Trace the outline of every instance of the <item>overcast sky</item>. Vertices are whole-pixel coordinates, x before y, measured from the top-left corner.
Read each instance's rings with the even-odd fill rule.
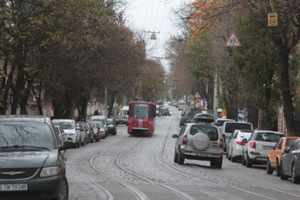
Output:
[[[176,16],[172,12],[174,9],[177,10],[183,2],[187,2],[191,0],[127,0],[128,4],[125,13],[128,21],[128,25],[132,28],[133,31],[144,32],[149,39],[147,43],[147,57],[165,57],[165,42],[169,39],[171,35],[176,35],[180,34],[180,30],[173,24],[176,20]],[[161,59],[163,65],[168,71],[168,63],[167,59]],[[158,40],[150,40],[151,35],[154,31]]]

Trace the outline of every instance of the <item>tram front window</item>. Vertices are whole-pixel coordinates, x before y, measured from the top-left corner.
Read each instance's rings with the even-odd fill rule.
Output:
[[[137,118],[148,118],[149,106],[148,104],[135,104],[134,107],[134,117]]]

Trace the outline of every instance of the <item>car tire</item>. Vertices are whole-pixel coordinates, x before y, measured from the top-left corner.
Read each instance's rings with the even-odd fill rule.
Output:
[[[273,174],[273,169],[271,167],[269,159],[268,158],[266,170],[267,174]]]
[[[280,176],[280,170],[281,172],[280,167],[280,166],[278,162],[278,159],[276,162],[276,176],[280,177],[278,176]]]
[[[244,153],[242,153],[242,162],[241,160],[242,165],[244,165],[245,167],[246,163],[244,156]]]
[[[192,140],[192,144],[195,149],[202,151],[208,148],[210,143],[210,140],[208,136],[204,133],[196,133],[193,138]]]
[[[178,163],[178,154],[176,153],[176,149],[174,152],[174,162],[177,163]]]
[[[59,197],[55,198],[55,200],[68,200],[68,196],[69,192],[68,183],[66,179],[67,178],[63,178],[62,184],[60,188]]]
[[[181,152],[179,150],[178,159],[178,164],[183,165],[184,163],[185,158],[183,157]]]
[[[247,152],[246,153],[246,166],[247,168],[251,168],[252,166],[252,162],[251,164],[250,159]]]
[[[219,159],[212,159],[210,162],[210,166],[214,168],[221,169],[222,167],[223,159],[221,158]]]
[[[293,162],[291,174],[293,176],[291,178],[293,183],[299,183],[300,181],[300,177],[296,174],[296,170],[295,165]]]
[[[281,180],[287,180],[288,178],[288,176],[284,175],[283,169],[282,166],[282,162],[280,165],[280,176]]]

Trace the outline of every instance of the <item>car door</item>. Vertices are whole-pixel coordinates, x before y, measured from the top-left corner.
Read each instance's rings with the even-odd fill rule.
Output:
[[[179,148],[182,143],[182,138],[184,134],[187,127],[187,125],[183,125],[178,134],[178,137],[175,144],[175,150],[178,154],[179,152]]]
[[[269,160],[270,164],[274,169],[276,166],[276,161],[277,155],[282,154],[282,148],[284,140],[284,138],[281,138],[275,146],[274,149],[269,152]]]

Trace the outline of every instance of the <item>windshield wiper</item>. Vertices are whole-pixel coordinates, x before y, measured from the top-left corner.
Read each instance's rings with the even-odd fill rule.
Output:
[[[10,146],[4,146],[0,147],[2,149],[27,149],[27,148],[31,149],[44,150],[48,150],[48,151],[50,150],[46,147],[31,146],[29,145],[14,145]]]

